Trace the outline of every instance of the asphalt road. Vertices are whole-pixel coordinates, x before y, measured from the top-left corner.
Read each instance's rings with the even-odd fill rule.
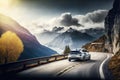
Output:
[[[59,79],[67,79],[65,78],[70,79],[89,79],[93,80],[94,79],[96,80],[107,79],[106,76],[107,72],[108,73],[107,71],[105,75],[104,72],[104,68],[103,70],[102,67],[103,65],[103,69],[105,64],[106,65],[107,60],[109,60],[111,56],[111,54],[105,53],[92,52],[90,53],[91,55],[91,60],[87,61],[75,61],[69,62],[67,59],[65,60],[58,61],[46,64],[36,67],[29,69],[23,71],[18,73],[17,76],[21,77],[22,78],[26,78],[33,79],[37,78],[38,79],[52,79],[50,78]],[[101,66],[101,71],[100,69]]]

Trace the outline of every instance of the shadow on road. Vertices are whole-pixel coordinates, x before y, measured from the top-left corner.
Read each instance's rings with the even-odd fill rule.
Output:
[[[77,62],[82,63],[80,62],[85,63],[94,63],[98,61],[96,60],[90,59],[92,60],[85,60],[87,61],[79,60],[73,60],[70,62]]]

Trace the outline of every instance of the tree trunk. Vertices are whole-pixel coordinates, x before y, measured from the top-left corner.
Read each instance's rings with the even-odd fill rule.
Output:
[[[7,64],[8,62],[8,50],[6,50],[5,61],[4,63]]]
[[[5,58],[5,63],[4,61],[5,65],[8,61],[6,56]]]

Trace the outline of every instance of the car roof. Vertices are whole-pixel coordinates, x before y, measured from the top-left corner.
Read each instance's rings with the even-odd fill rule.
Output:
[[[79,51],[70,51],[73,52],[81,52]]]

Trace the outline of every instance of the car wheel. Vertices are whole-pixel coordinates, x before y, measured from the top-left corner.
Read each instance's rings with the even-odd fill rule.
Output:
[[[90,59],[91,58],[87,59],[90,60]]]
[[[71,61],[71,59],[67,59],[70,61]]]
[[[91,59],[89,58],[88,58],[87,61]]]

